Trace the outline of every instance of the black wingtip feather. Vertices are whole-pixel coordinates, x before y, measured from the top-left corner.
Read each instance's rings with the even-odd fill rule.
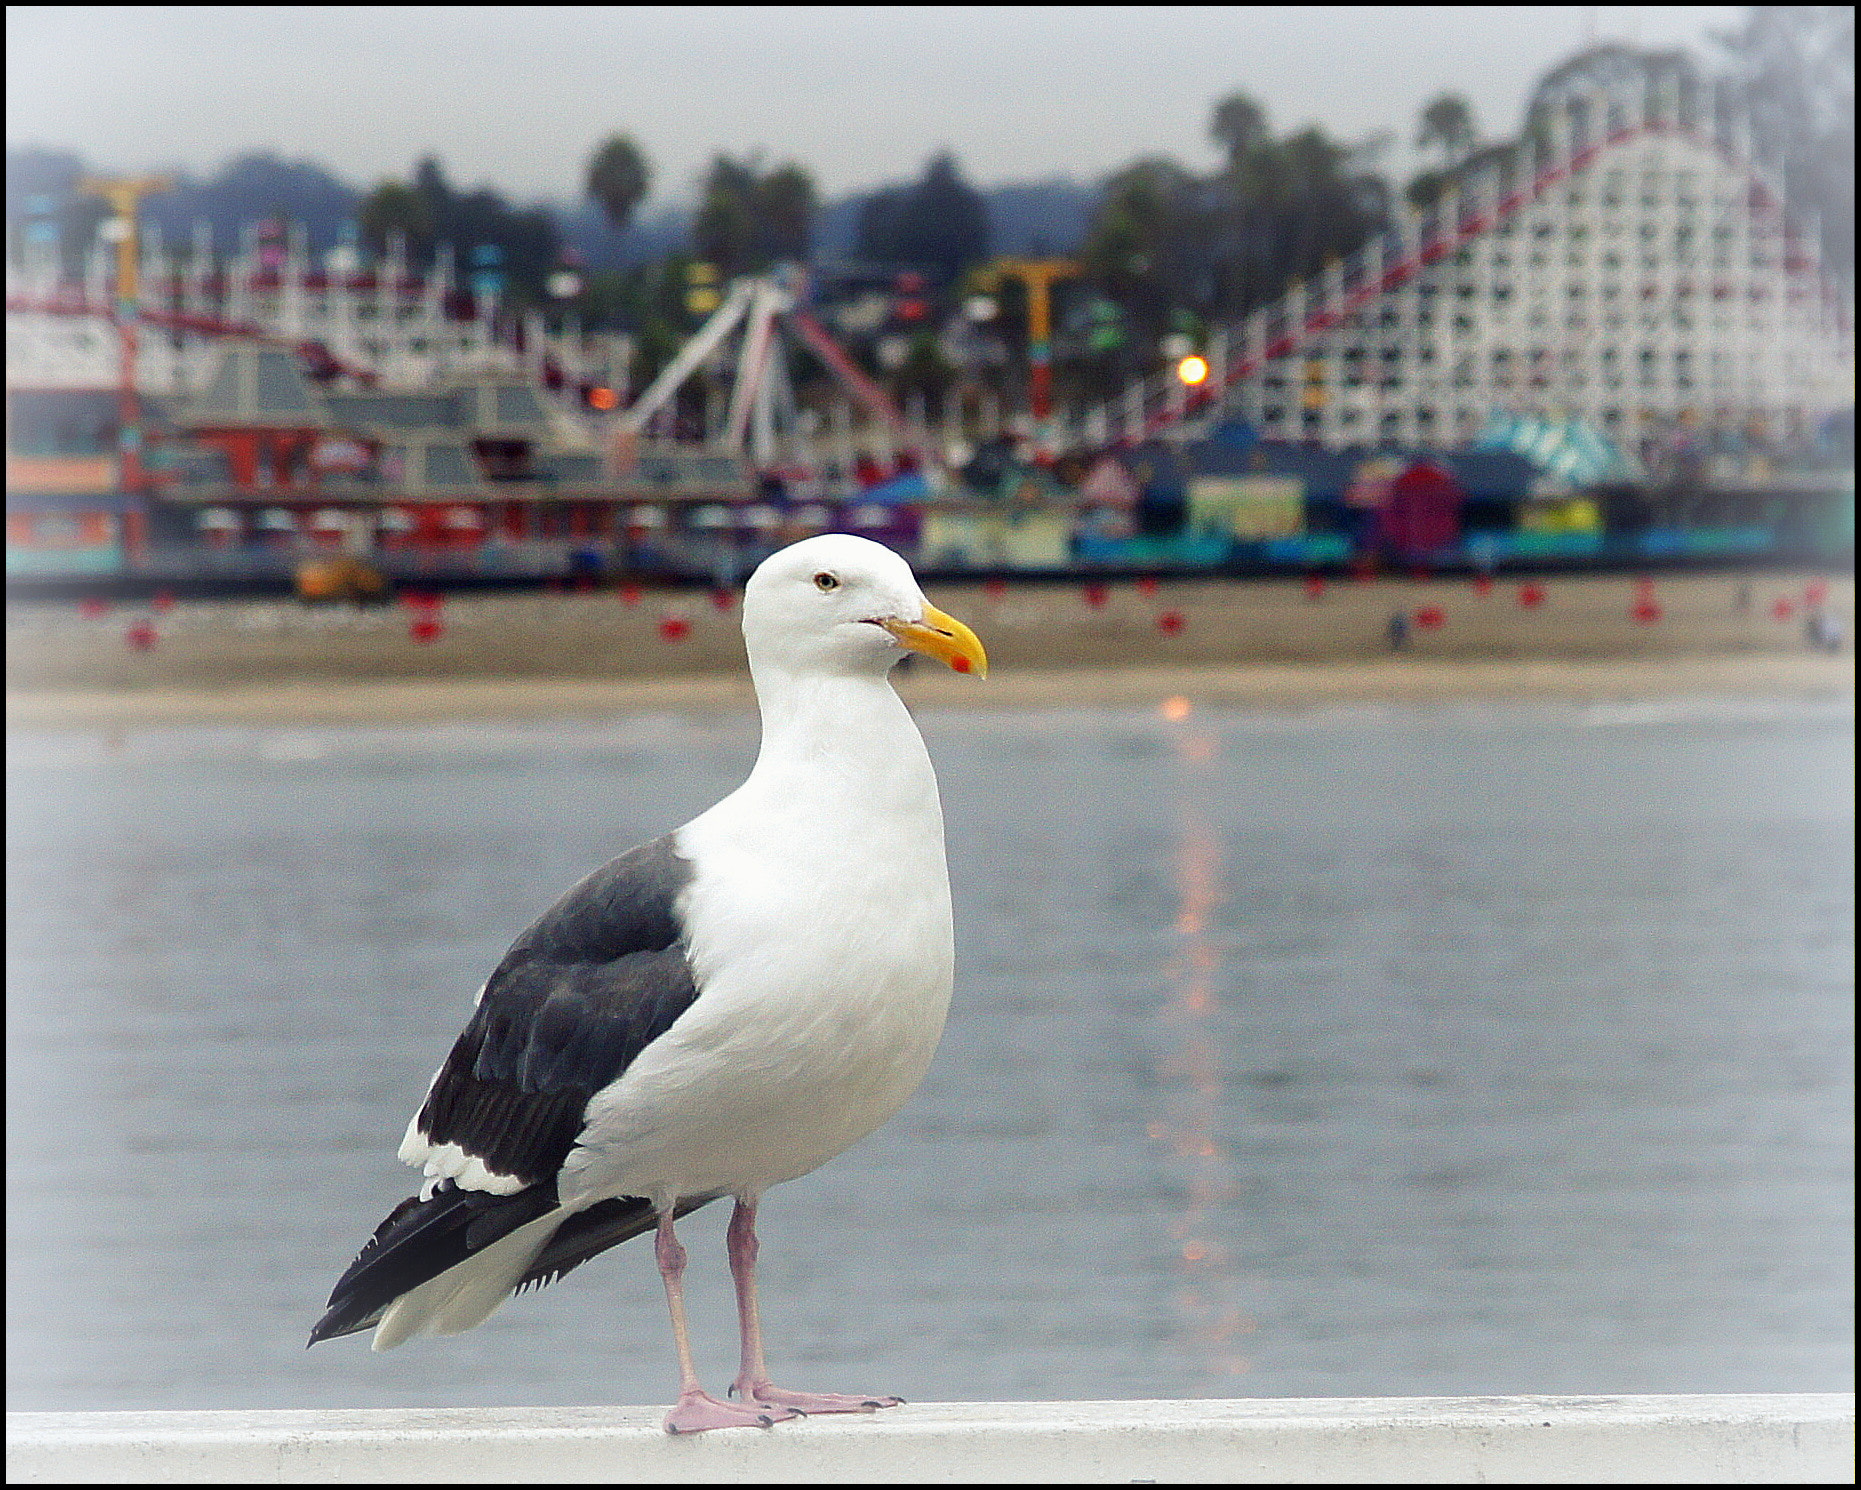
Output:
[[[337,1283],[329,1299],[326,1312],[310,1333],[310,1345],[373,1327],[397,1298],[464,1261],[526,1223],[545,1215],[559,1203],[553,1185],[535,1186],[508,1196],[462,1190],[446,1180],[428,1198],[410,1197],[390,1212]]]

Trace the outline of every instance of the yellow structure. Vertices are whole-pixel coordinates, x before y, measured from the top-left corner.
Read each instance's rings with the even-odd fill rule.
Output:
[[[1603,517],[1598,504],[1591,498],[1578,495],[1533,499],[1520,511],[1519,526],[1523,531],[1549,533],[1600,533],[1603,529]]]
[[[119,299],[133,304],[138,292],[138,212],[141,198],[171,190],[174,183],[170,177],[151,176],[147,177],[84,177],[78,185],[86,193],[103,197],[114,208],[117,222],[122,225],[116,240],[118,262],[117,291]]]
[[[1004,278],[1015,278],[1025,285],[1029,297],[1028,342],[1031,411],[1036,427],[1036,455],[1043,460],[1049,456],[1046,423],[1051,413],[1051,287],[1058,279],[1075,277],[1083,272],[1080,265],[1068,259],[1000,259],[977,274],[977,282],[986,287],[998,287]]]

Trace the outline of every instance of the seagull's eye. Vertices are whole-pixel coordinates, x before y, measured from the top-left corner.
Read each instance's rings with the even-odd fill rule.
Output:
[[[821,592],[829,592],[837,588],[840,582],[834,574],[825,571],[814,574],[813,582]]]

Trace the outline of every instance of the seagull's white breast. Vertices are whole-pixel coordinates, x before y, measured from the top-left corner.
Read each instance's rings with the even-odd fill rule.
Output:
[[[811,1171],[895,1114],[922,1079],[942,1031],[953,985],[952,923],[939,800],[930,763],[910,718],[883,684],[905,733],[836,761],[787,762],[767,750],[746,785],[680,831],[677,846],[695,869],[682,909],[699,999],[591,1105],[589,1125],[563,1176],[564,1197],[641,1194],[656,1198],[714,1192],[750,1193]]]

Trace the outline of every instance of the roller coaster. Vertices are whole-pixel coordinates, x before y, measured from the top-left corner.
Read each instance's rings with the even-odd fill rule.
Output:
[[[1492,412],[1578,414],[1629,443],[1667,422],[1745,426],[1756,420],[1785,433],[1853,403],[1853,313],[1819,262],[1819,232],[1789,223],[1776,182],[1751,159],[1748,130],[1702,131],[1644,99],[1599,93],[1570,100],[1519,146],[1422,211],[1400,210],[1392,226],[1275,303],[1207,337],[1208,378],[1191,388],[1166,367],[1059,432],[1060,446],[1127,446],[1231,416],[1269,433],[1337,448],[1386,442],[1425,446],[1467,441]],[[1301,358],[1306,376],[1283,376]]]

